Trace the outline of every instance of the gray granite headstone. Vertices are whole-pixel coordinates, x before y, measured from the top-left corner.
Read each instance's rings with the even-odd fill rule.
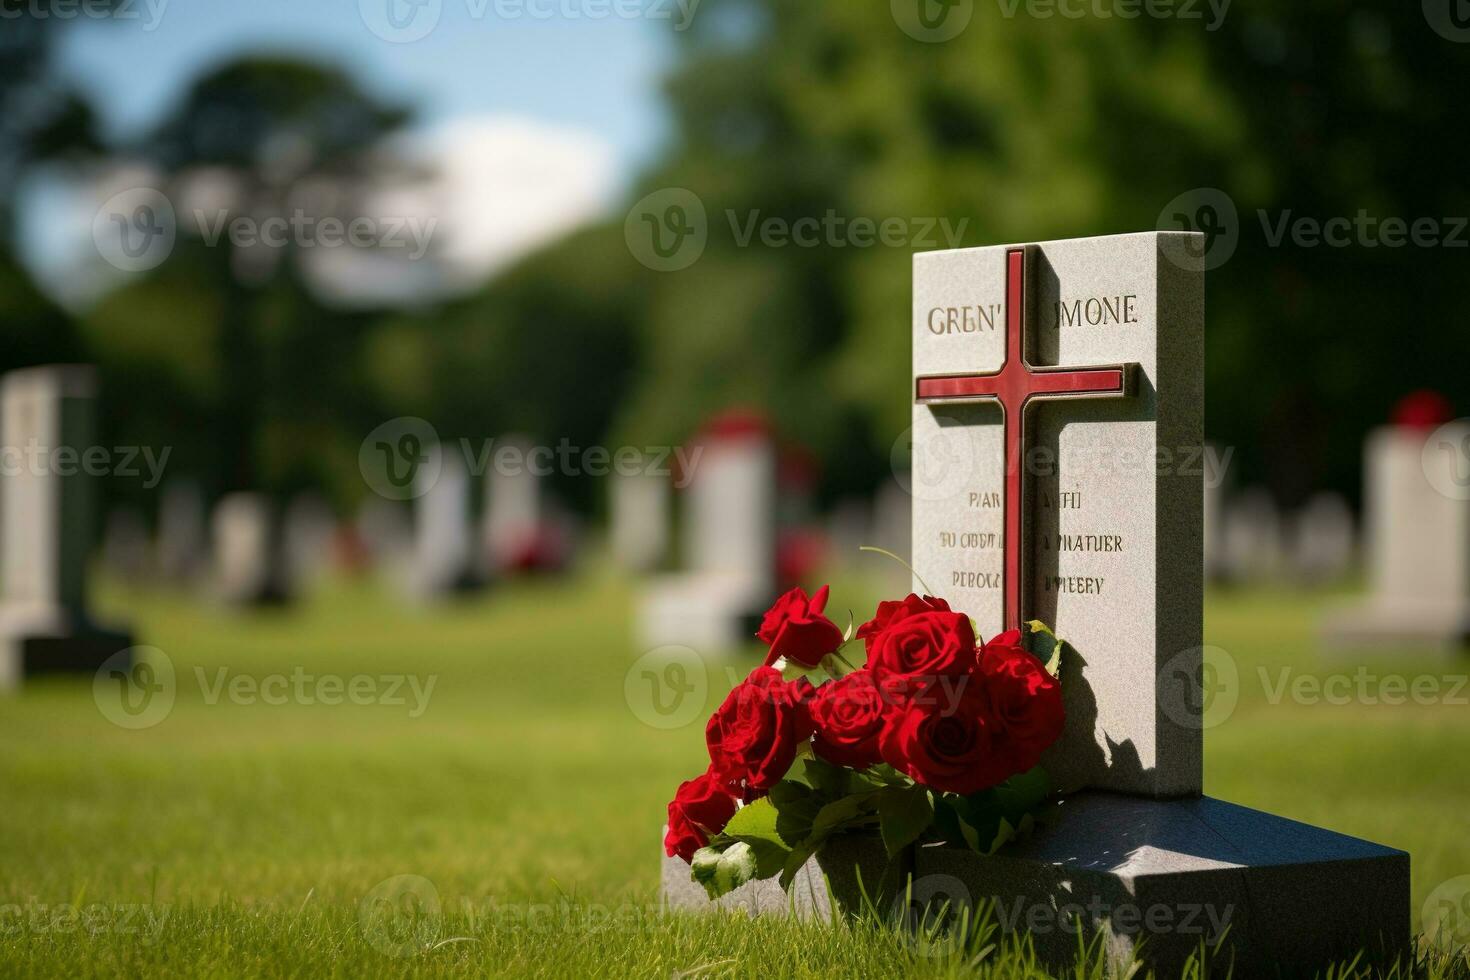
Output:
[[[1019,541],[1021,618],[1048,621],[1079,653],[1067,667],[1068,732],[1049,764],[1064,789],[1089,787],[1168,796],[1200,792],[1202,738],[1183,699],[1181,679],[1197,673],[1202,639],[1202,543],[1203,277],[1183,271],[1166,257],[1167,233],[1045,243],[1020,250],[998,247],[916,254],[912,330],[917,400],[913,415],[913,564],[922,582],[974,617],[984,637],[1014,625],[1005,614],[1006,506],[1018,506],[1024,523]],[[1006,407],[1014,424],[1024,419],[1029,438],[1010,455],[1024,479],[1021,499],[1008,502],[1008,461],[1002,410],[991,397],[924,397],[926,380],[996,373],[1009,362],[1029,392],[1071,383],[1078,369],[1109,369],[1082,376],[1098,392],[1067,392]],[[1012,308],[1025,318],[1019,345],[1008,317]]]
[[[1202,552],[1203,276],[1186,258],[1201,251],[1199,235],[1149,234],[921,254],[915,257],[913,475],[915,568],[934,591],[974,617],[987,637],[1016,620],[1047,619],[1077,648],[1061,665],[1068,714],[1066,736],[1045,762],[1066,795],[1042,814],[1036,834],[990,857],[947,845],[924,845],[902,856],[916,899],[941,897],[952,909],[990,901],[1004,931],[1029,931],[1044,962],[1063,964],[1077,954],[1077,921],[1120,960],[1138,954],[1163,974],[1175,974],[1200,941],[1219,943],[1219,963],[1235,959],[1243,976],[1312,971],[1362,951],[1375,963],[1408,951],[1409,865],[1404,853],[1201,796]],[[805,869],[798,885],[838,862],[872,869],[885,863],[877,835],[858,835]],[[756,912],[820,914],[826,905],[799,892],[783,904],[773,881],[749,885],[739,900]],[[674,907],[709,908],[713,904],[687,887],[688,865],[670,857],[663,862],[664,897]],[[1008,427],[987,391],[996,391],[1029,433]],[[837,886],[832,897],[848,911],[862,906],[861,893]],[[1064,396],[1038,405],[1023,399],[1031,384]]]
[[[1365,539],[1370,595],[1354,606],[1330,614],[1325,633],[1331,645],[1345,648],[1427,643],[1448,652],[1470,645],[1470,473],[1465,473],[1464,447],[1470,446],[1470,422],[1460,421],[1430,433],[1407,427],[1384,427],[1371,432],[1365,445]]]
[[[0,574],[4,596],[0,600],[0,688],[18,685],[26,675],[58,671],[90,671],[132,645],[128,633],[98,628],[87,612],[86,560],[96,543],[97,476],[84,466],[87,451],[94,447],[95,379],[90,366],[68,365],[30,368],[11,372],[0,383],[0,443],[4,466],[0,486]]]

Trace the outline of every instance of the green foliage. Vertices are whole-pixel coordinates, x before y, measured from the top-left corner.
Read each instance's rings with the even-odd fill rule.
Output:
[[[921,787],[889,787],[880,792],[877,800],[881,834],[886,850],[890,857],[895,857],[916,840],[929,828],[934,816],[934,809],[929,792]]]
[[[992,854],[1015,837],[1029,831],[1034,821],[1034,815],[1044,802],[1050,791],[1049,781],[1044,770],[1039,766],[1026,773],[1013,777],[1000,785],[966,797],[953,794],[942,794],[935,809],[935,826],[940,835],[952,843],[964,845],[983,854]]]

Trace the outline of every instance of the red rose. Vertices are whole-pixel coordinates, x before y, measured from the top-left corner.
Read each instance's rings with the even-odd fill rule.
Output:
[[[843,642],[843,632],[822,613],[829,597],[829,587],[824,586],[809,598],[802,588],[794,588],[778,599],[766,613],[756,636],[771,647],[764,663],[768,666],[780,658],[811,668],[818,666],[823,657],[837,650]]]
[[[1058,740],[1063,732],[1065,716],[1061,687],[1037,658],[1017,645],[1000,643],[1005,634],[984,645],[976,675],[990,702],[990,714],[999,728],[999,744],[1013,773],[1025,772],[1039,763],[1042,752]]]
[[[789,684],[783,681],[779,672],[767,665],[755,669],[748,678],[733,690],[709,720],[706,730],[706,739],[712,763],[712,772],[740,798],[749,801],[764,795],[785,775],[794,760],[799,743],[812,734],[808,705],[815,692],[810,682],[803,678]]]
[[[878,741],[890,704],[877,687],[869,671],[859,670],[818,689],[809,709],[815,732],[813,748],[816,755],[829,763],[864,770],[880,761]]]
[[[880,602],[873,618],[857,629],[856,636],[863,639],[870,655],[876,637],[893,624],[916,614],[933,611],[950,612],[950,607],[944,599],[926,596],[921,598],[916,594],[911,594],[901,601],[886,601]]]
[[[1023,632],[1018,628],[1005,631],[995,636],[983,646],[987,648],[992,646],[1013,647],[1022,647]]]
[[[1012,775],[1006,759],[996,751],[999,726],[990,713],[990,700],[976,677],[967,678],[953,703],[931,698],[919,698],[889,715],[879,740],[883,760],[932,790],[968,795],[993,786]]]
[[[956,677],[966,675],[976,664],[976,644],[972,626],[967,616],[945,610],[932,609],[900,617],[892,616],[885,627],[870,639],[867,664],[876,682],[885,690],[907,689],[912,693],[932,688],[940,677]]]
[[[736,801],[732,798],[711,770],[698,777],[682,783],[668,806],[668,827],[664,842],[667,856],[678,856],[686,862],[690,862],[694,853],[708,844],[710,836],[721,831],[736,811]]]

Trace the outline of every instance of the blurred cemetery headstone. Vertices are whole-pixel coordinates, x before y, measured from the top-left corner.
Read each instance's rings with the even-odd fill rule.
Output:
[[[175,585],[193,585],[209,562],[204,499],[198,484],[191,480],[178,479],[166,482],[159,504],[155,542],[155,560],[158,574],[165,582]]]
[[[285,559],[288,566],[290,579],[302,589],[319,586],[334,568],[337,545],[337,519],[330,506],[320,495],[312,492],[304,492],[294,497],[287,506],[283,527]]]
[[[97,476],[79,464],[95,444],[96,378],[91,366],[65,365],[28,368],[11,372],[0,381],[0,432],[6,457],[11,463],[0,482],[0,653],[0,688],[16,686],[28,675],[61,671],[94,671],[115,655],[133,646],[128,633],[98,627],[87,613],[86,565],[96,541]]]
[[[637,472],[626,474],[615,472],[609,477],[609,540],[611,555],[616,566],[623,571],[644,574],[658,570],[667,559],[672,535],[672,483],[667,474],[649,472],[646,466],[640,466]]]
[[[413,542],[404,582],[408,596],[419,601],[431,601],[471,590],[478,582],[474,557],[472,525],[470,513],[470,484],[468,471],[461,455],[436,444],[429,451],[439,456],[439,464],[420,467],[414,479],[432,480],[432,485],[414,498]]]
[[[1342,580],[1351,572],[1356,550],[1354,518],[1350,507],[1341,494],[1322,492],[1313,496],[1292,518],[1290,530],[1289,563],[1293,579],[1303,584],[1316,585],[1330,584]]]
[[[653,579],[647,583],[638,612],[639,641],[646,647],[678,644],[704,651],[727,650],[752,638],[761,614],[774,598],[776,567],[776,451],[766,420],[752,414],[731,412],[712,419],[694,440],[687,456],[692,471],[684,474],[682,538],[683,571]]]
[[[226,495],[217,502],[212,517],[213,588],[216,596],[227,605],[241,607],[279,605],[291,601],[293,588],[281,541],[282,532],[274,503],[266,493],[242,491]]]
[[[1225,498],[1222,524],[1225,577],[1234,584],[1278,580],[1285,569],[1282,523],[1275,500],[1265,488],[1251,487],[1237,496]]]
[[[490,455],[485,486],[485,506],[481,533],[483,560],[491,575],[497,577],[529,572],[559,571],[568,564],[577,532],[575,522],[546,490],[544,475],[538,471],[540,454],[532,441],[522,436],[514,435],[497,440],[497,449]]]
[[[109,509],[104,526],[101,554],[103,568],[112,579],[128,586],[144,585],[151,577],[154,570],[149,530],[140,509],[136,505],[122,504]]]
[[[1420,392],[1404,400],[1395,413],[1394,423],[1369,432],[1364,451],[1365,514],[1364,529],[1369,595],[1353,607],[1333,612],[1325,623],[1325,635],[1330,647],[1338,649],[1420,643],[1445,650],[1464,648],[1470,638],[1470,453],[1470,421],[1451,422],[1449,405],[1440,397]]]

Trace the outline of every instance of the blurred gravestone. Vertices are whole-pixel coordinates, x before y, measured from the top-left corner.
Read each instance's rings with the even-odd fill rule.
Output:
[[[1313,496],[1293,518],[1291,526],[1290,563],[1293,577],[1308,585],[1328,584],[1342,579],[1350,572],[1355,552],[1355,536],[1353,515],[1346,501],[1339,494],[1324,492]]]
[[[1461,421],[1432,430],[1429,425],[1402,424],[1378,428],[1369,434],[1365,447],[1365,512],[1364,533],[1370,595],[1355,607],[1338,611],[1328,617],[1325,634],[1330,644],[1341,647],[1425,644],[1448,650],[1465,647],[1470,639],[1470,475],[1464,450],[1470,443],[1470,422]]]
[[[122,505],[110,509],[104,527],[102,547],[102,564],[111,578],[129,587],[145,584],[153,572],[149,533],[145,520],[136,506]]]
[[[472,588],[476,583],[472,542],[469,476],[462,456],[437,444],[428,451],[439,454],[440,466],[421,466],[416,473],[415,480],[432,480],[432,486],[416,489],[412,551],[405,582],[409,596],[421,601],[430,601]]]
[[[216,504],[212,521],[214,571],[213,585],[216,596],[231,606],[254,606],[283,604],[291,599],[292,585],[280,542],[281,532],[273,501],[266,494],[255,492],[236,492],[225,496]]]
[[[408,505],[376,496],[370,496],[361,504],[355,523],[357,536],[361,541],[369,562],[380,572],[385,572],[391,578],[401,575],[413,549],[413,517]]]
[[[752,639],[761,614],[775,598],[776,528],[775,504],[776,456],[770,433],[762,419],[734,413],[716,418],[698,435],[688,455],[692,472],[684,474],[683,556],[686,572],[657,578],[648,582],[639,612],[640,641],[646,646],[687,645],[702,651],[723,650]]]
[[[1281,522],[1277,507],[1269,492],[1261,488],[1249,488],[1237,496],[1225,500],[1223,511],[1222,542],[1227,579],[1234,582],[1248,583],[1269,581],[1281,576],[1284,566],[1284,549]]]
[[[564,556],[563,524],[560,516],[544,497],[539,457],[531,441],[518,436],[501,438],[490,458],[485,487],[485,507],[482,528],[482,545],[485,564],[493,575],[558,568]]]
[[[80,464],[89,448],[94,446],[95,382],[91,367],[68,365],[30,368],[9,373],[0,384],[0,428],[5,467],[0,483],[0,578],[4,591],[0,604],[0,688],[18,685],[25,676],[60,671],[94,671],[112,656],[132,646],[128,633],[103,629],[92,622],[86,611],[86,564],[95,542],[97,479]]]
[[[293,498],[286,509],[284,524],[284,548],[291,581],[302,587],[317,586],[331,572],[337,541],[337,517],[323,498],[314,493],[302,493]]]
[[[186,480],[176,480],[165,485],[158,512],[155,557],[158,574],[167,582],[178,585],[193,585],[207,564],[208,553],[204,498],[197,484]]]
[[[630,474],[613,473],[609,480],[609,504],[610,546],[614,561],[619,568],[633,573],[646,573],[658,569],[666,560],[672,528],[671,501],[672,489],[669,477],[664,474],[652,473],[641,467],[638,472]]]

